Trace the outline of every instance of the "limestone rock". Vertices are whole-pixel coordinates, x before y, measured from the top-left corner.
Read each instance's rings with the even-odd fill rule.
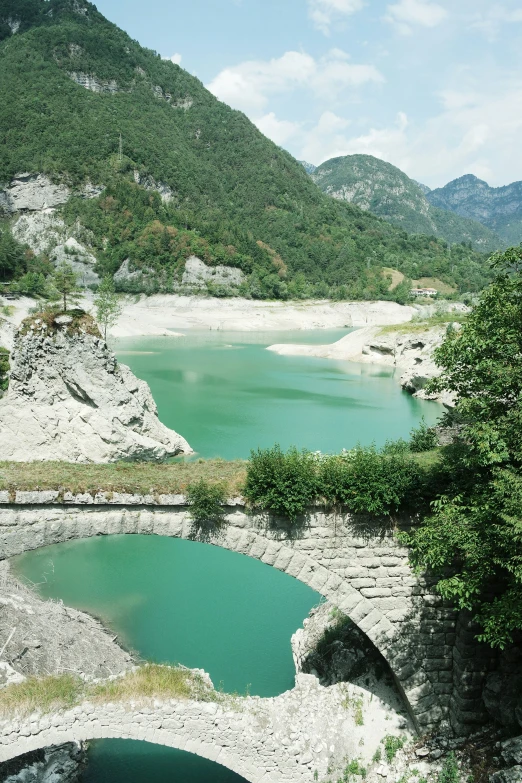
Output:
[[[128,367],[119,364],[100,336],[91,317],[84,315],[73,324],[48,323],[42,318],[34,317],[25,321],[15,339],[11,360],[11,373],[8,393],[0,402],[0,437],[4,459],[17,461],[62,460],[73,462],[111,462],[119,460],[161,460],[175,455],[193,453],[185,439],[159,422],[155,404],[147,384],[135,377]]]
[[[197,288],[202,288],[206,287],[207,282],[230,287],[236,287],[240,285],[244,277],[242,271],[236,268],[223,265],[219,265],[212,267],[207,265],[195,256],[191,256],[186,261],[182,281],[182,285]]]
[[[16,176],[7,188],[0,192],[0,212],[11,214],[20,211],[31,211],[47,209],[65,203],[71,194],[69,188],[62,184],[55,184],[47,177],[41,174],[23,173]]]
[[[172,200],[175,194],[171,187],[164,182],[156,181],[152,176],[141,174],[138,170],[134,170],[133,174],[135,182],[147,190],[154,191],[159,193],[163,202],[168,203]]]
[[[78,283],[83,287],[88,287],[92,285],[99,285],[100,279],[93,268],[98,260],[88,251],[86,247],[77,241],[74,237],[70,237],[64,244],[57,245],[51,255],[51,259],[55,265],[66,262],[71,267],[78,277]]]
[[[68,76],[79,85],[95,93],[114,94],[120,91],[118,84],[115,80],[107,80],[105,81],[98,78],[93,74],[89,74],[82,72],[68,72]]]

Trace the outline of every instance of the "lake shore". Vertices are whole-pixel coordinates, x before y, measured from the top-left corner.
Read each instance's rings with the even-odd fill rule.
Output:
[[[193,296],[157,295],[133,301],[126,299],[122,315],[110,333],[115,337],[126,337],[150,335],[172,335],[186,329],[218,330],[223,331],[274,331],[328,329],[362,327],[370,325],[385,325],[409,322],[416,311],[414,307],[408,307],[385,301],[359,302],[300,301],[296,302],[256,301],[241,298],[221,299]]]
[[[240,332],[269,331],[293,331],[322,329],[357,328],[407,323],[419,311],[415,308],[387,301],[334,302],[322,300],[284,302],[280,301],[258,301],[241,298],[219,298],[175,295],[127,296],[123,297],[123,311],[116,325],[110,329],[110,335],[115,338],[146,336],[182,336],[184,330],[214,330]],[[15,310],[0,323],[0,344],[10,347],[14,330],[36,304],[34,300],[24,297],[13,301],[3,301],[0,297],[0,304],[11,306]],[[90,312],[94,311],[92,294],[80,298],[79,305]]]

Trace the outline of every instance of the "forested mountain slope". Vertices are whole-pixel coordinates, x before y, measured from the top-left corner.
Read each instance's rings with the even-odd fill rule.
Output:
[[[430,191],[426,198],[433,205],[480,222],[500,235],[506,244],[516,245],[522,242],[522,182],[518,181],[502,187],[493,188],[473,175],[469,174],[452,181],[444,187]]]
[[[432,205],[425,189],[396,167],[371,155],[351,155],[328,160],[311,173],[312,178],[324,192],[337,199],[347,201],[373,213],[411,233],[432,234],[450,243],[471,242],[475,249],[488,252],[496,250],[504,245],[500,237],[477,221],[462,217]]]
[[[155,269],[161,290],[168,290],[181,274],[185,259],[194,251],[209,263],[237,266],[246,274],[243,293],[263,297],[326,295],[372,298],[389,294],[380,269],[393,267],[414,278],[433,274],[464,290],[477,290],[487,278],[484,256],[464,247],[450,249],[433,237],[409,235],[354,205],[333,200],[323,195],[296,160],[265,138],[245,116],[216,100],[195,77],[132,40],[84,0],[0,0],[0,181],[6,186],[19,172],[42,173],[71,187],[88,182],[106,187],[97,199],[73,199],[64,209],[64,218],[70,225],[79,219],[88,230],[90,249],[95,253],[100,273],[114,273],[128,257],[132,268]],[[166,191],[170,198],[161,200],[142,185]],[[4,276],[19,274],[15,269],[8,264]]]

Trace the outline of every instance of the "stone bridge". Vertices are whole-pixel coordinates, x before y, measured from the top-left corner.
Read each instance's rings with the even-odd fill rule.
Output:
[[[297,534],[292,535],[285,523],[251,515],[238,502],[227,507],[226,523],[217,531],[208,531],[206,539],[211,543],[257,559],[298,579],[317,591],[345,613],[365,633],[388,663],[416,727],[424,732],[450,719],[460,732],[483,722],[484,712],[480,696],[482,679],[489,665],[471,641],[469,628],[433,590],[429,580],[413,574],[408,562],[408,552],[398,541],[393,523],[361,516],[335,515],[313,509]],[[95,496],[53,492],[19,492],[13,497],[6,492],[0,492],[0,559],[52,544],[100,535],[119,534],[158,535],[190,539],[195,537],[194,527],[182,496],[138,496],[101,493]]]
[[[340,684],[329,688],[321,687],[314,676],[300,674],[294,689],[276,698],[264,699],[257,697],[240,698],[217,694],[216,701],[186,701],[166,700],[137,704],[132,702],[100,704],[86,702],[70,710],[48,715],[35,714],[13,721],[0,721],[0,761],[7,761],[20,755],[46,747],[74,741],[108,738],[139,740],[188,751],[223,765],[252,783],[310,783],[314,778],[325,779],[328,768],[341,770],[349,759],[360,758],[365,764],[369,763],[379,744],[380,738],[391,732],[395,734],[400,726],[396,715],[382,711],[371,722],[373,731],[368,732],[368,725],[356,725],[350,706],[354,698],[363,699],[367,707],[370,694],[353,685]]]

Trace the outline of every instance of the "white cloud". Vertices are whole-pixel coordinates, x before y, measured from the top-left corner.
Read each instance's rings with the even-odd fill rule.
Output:
[[[329,35],[331,26],[335,19],[349,16],[357,12],[363,8],[365,4],[362,0],[308,0],[309,16],[312,21],[317,28],[326,35]]]
[[[496,40],[498,37],[504,24],[522,23],[522,9],[509,9],[504,6],[495,4],[484,12],[478,11],[471,15],[471,26],[475,29],[479,30],[485,34],[490,40]]]
[[[387,12],[384,19],[394,25],[399,32],[407,35],[413,32],[413,25],[418,25],[429,28],[435,27],[445,20],[448,16],[447,10],[437,3],[426,0],[400,0],[398,3],[387,6]]]
[[[261,132],[279,146],[283,146],[299,133],[301,128],[301,124],[283,120],[278,120],[274,112],[271,112],[253,121]]]
[[[438,187],[465,173],[472,173],[494,185],[506,184],[521,176],[513,167],[513,150],[518,149],[522,128],[522,79],[517,83],[507,84],[502,92],[489,87],[482,92],[460,94],[455,91],[441,94],[442,111],[421,124],[410,122],[404,113],[399,113],[393,123],[386,127],[372,128],[361,134],[350,134],[350,123],[331,113],[323,114],[317,125],[309,131],[303,131],[292,146],[297,157],[318,164],[330,158],[352,154],[369,154],[394,164],[415,179],[433,187]]]
[[[312,91],[316,96],[333,100],[348,88],[356,88],[368,83],[384,83],[384,77],[374,66],[351,63],[347,54],[340,49],[333,49],[324,57],[318,60],[303,52],[289,51],[280,57],[267,61],[248,61],[222,71],[206,86],[216,97],[235,108],[240,109],[256,117],[266,109],[270,96],[289,92],[299,89]]]
[[[169,57],[163,57],[162,59],[170,61],[175,64],[180,65],[182,60],[182,55],[178,53],[176,53]]]

